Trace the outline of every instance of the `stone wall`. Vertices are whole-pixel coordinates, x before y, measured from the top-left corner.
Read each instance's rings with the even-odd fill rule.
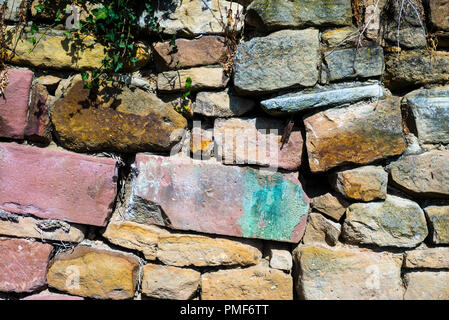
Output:
[[[402,11],[398,1],[253,0],[233,3],[215,0],[172,1],[157,10],[167,43],[150,34],[143,18],[136,66],[101,88],[97,100],[93,102],[78,73],[100,65],[104,48],[93,38],[84,38],[85,49],[74,52],[65,41],[62,25],[50,30],[30,53],[29,41],[18,40],[15,57],[8,62],[9,83],[0,102],[0,299],[253,299],[449,299],[449,2],[410,0]],[[244,34],[233,56],[218,17],[229,9],[243,15],[235,27]],[[189,110],[179,113],[179,100],[189,76],[192,81]],[[28,14],[31,20],[43,21],[31,4]],[[170,54],[169,41],[176,34],[177,54]],[[9,24],[14,25],[18,8],[10,6]]]

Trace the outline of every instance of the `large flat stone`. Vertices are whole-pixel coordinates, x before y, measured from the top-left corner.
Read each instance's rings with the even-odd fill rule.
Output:
[[[130,220],[141,223],[157,224],[177,229],[250,238],[258,238],[292,242],[298,242],[303,234],[309,206],[309,202],[298,180],[292,175],[259,171],[249,168],[225,166],[214,161],[199,161],[181,157],[164,157],[152,155],[137,154],[135,168],[138,175],[134,177],[131,197],[126,214]]]
[[[440,269],[445,269],[449,268],[449,247],[437,247],[435,248],[421,248],[414,250],[406,252],[405,257],[405,267],[413,269],[417,268]]]
[[[193,113],[211,117],[223,118],[240,116],[252,110],[256,105],[255,101],[237,96],[235,93],[227,89],[219,92],[201,92],[197,94],[196,101],[193,108]]]
[[[235,73],[234,78],[234,82],[237,92],[245,94],[250,94],[269,93],[279,91],[283,89],[314,86],[317,82],[319,78],[319,67],[321,63],[321,58],[319,38],[319,32],[315,29],[307,29],[305,30],[284,30],[273,33],[268,36],[254,38],[249,41],[243,43],[238,46],[234,61]]]
[[[100,226],[105,226],[115,199],[117,187],[117,175],[116,160],[76,154],[58,150],[40,148],[9,143],[0,143],[0,197],[0,209],[21,215],[33,215],[40,218],[49,219],[56,219],[76,223]]]
[[[263,101],[261,103],[262,108],[268,113],[272,115],[280,115],[299,112],[315,108],[341,105],[347,103],[354,103],[364,99],[381,98],[384,94],[383,90],[378,82],[366,82],[364,83],[357,82],[353,83],[333,84],[326,86],[318,86],[312,89],[305,89],[295,92],[279,95]]]
[[[53,249],[52,245],[21,239],[0,238],[0,292],[32,292],[45,286],[46,282],[46,274],[51,252]]]
[[[393,163],[390,167],[392,180],[400,187],[406,191],[416,195],[426,196],[429,195],[434,196],[449,197],[449,150],[442,151],[438,150],[434,150],[418,155],[408,155]]]
[[[414,117],[418,133],[418,137],[421,143],[432,143],[436,144],[440,143],[449,144],[449,86],[443,86],[430,89],[420,89],[410,93],[405,96],[404,101],[410,108]]]
[[[432,242],[436,244],[449,244],[449,206],[429,206],[424,209],[429,221],[431,233],[432,233]]]
[[[402,119],[399,100],[392,97],[369,104],[361,103],[347,107],[332,109],[317,113],[304,119],[307,139],[306,144],[309,157],[309,164],[312,172],[319,172],[326,171],[333,167],[349,163],[360,164],[366,164],[390,156],[403,154],[406,146],[402,130]]]
[[[449,300],[449,272],[412,272],[406,274],[404,278],[406,285],[407,289],[404,296],[404,300]]]

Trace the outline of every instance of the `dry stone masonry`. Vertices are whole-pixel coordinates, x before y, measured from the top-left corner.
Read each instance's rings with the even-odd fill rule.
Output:
[[[51,300],[115,299],[232,300],[352,299],[449,300],[449,1],[413,0],[414,8],[394,0],[259,0],[231,1],[217,0],[161,1],[154,12],[163,30],[156,36],[145,14],[139,15],[140,34],[136,35],[135,64],[128,63],[109,83],[102,83],[95,96],[84,86],[81,73],[101,66],[105,48],[92,35],[73,43],[64,36],[64,24],[49,29],[36,45],[12,33],[14,23],[20,20],[18,1],[9,1],[6,13],[7,47],[17,52],[6,61],[8,84],[0,97],[0,295],[2,299]],[[52,19],[34,8],[40,0],[35,0],[26,13],[33,22],[46,23]],[[89,13],[82,11],[82,21]]]

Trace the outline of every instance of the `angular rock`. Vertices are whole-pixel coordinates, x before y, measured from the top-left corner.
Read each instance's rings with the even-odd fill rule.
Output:
[[[418,133],[418,138],[421,143],[442,143],[446,144],[449,143],[449,86],[443,86],[430,89],[420,89],[410,93],[405,96],[404,101],[412,111],[415,121]]]
[[[65,148],[78,152],[108,151],[123,152],[150,151],[168,151],[181,139],[182,133],[187,123],[186,119],[154,97],[140,89],[132,90],[126,87],[120,90],[118,94],[110,96],[108,94],[100,95],[105,101],[100,101],[98,106],[89,100],[89,90],[84,88],[82,81],[76,81],[63,98],[59,99],[51,110],[51,116],[58,142]]]
[[[406,28],[401,27],[399,33],[399,47],[406,49],[411,49],[426,48],[427,42],[426,35],[421,27],[404,27]],[[384,35],[384,39],[390,42],[391,45],[398,47],[398,29],[396,25],[393,25],[385,31]]]
[[[117,251],[101,249],[84,245],[80,245],[73,250],[57,255],[50,265],[47,276],[48,285],[61,291],[67,292],[73,295],[98,299],[112,299],[114,300],[127,299],[134,297],[139,271],[139,260],[135,256]]]
[[[46,149],[10,143],[0,143],[0,191],[0,209],[21,215],[31,215],[45,219],[55,219],[69,222],[99,226],[105,226],[115,199],[117,188],[117,169],[115,160],[71,153],[58,150]]]
[[[351,0],[345,0],[328,1],[324,0],[295,0],[291,1],[271,0],[254,0],[248,8],[248,23],[269,30],[274,30],[286,28],[294,29],[306,26],[332,26],[351,25],[352,17]]]
[[[405,280],[407,289],[404,296],[404,300],[449,300],[449,272],[412,272],[405,275]]]
[[[51,252],[53,249],[52,245],[21,239],[0,238],[0,292],[32,292],[45,286],[46,282],[46,274]]]
[[[206,273],[201,276],[201,286],[202,290],[201,295],[202,300],[293,300],[293,280],[291,276],[280,270],[271,269],[261,263],[260,265],[244,269],[239,269],[223,270],[215,272]]]
[[[329,72],[329,81],[335,81],[345,79],[358,77],[365,78],[380,76],[383,72],[384,68],[384,61],[383,48],[379,46],[373,47],[363,47],[356,49],[355,48],[336,50],[329,53],[325,54],[325,59]]]
[[[428,234],[426,219],[423,211],[415,202],[395,196],[388,195],[384,202],[360,203],[351,205],[347,210],[346,215],[346,219],[343,225],[342,234],[344,240],[350,243],[363,244],[373,244],[382,247],[413,247],[424,241]]]
[[[432,242],[436,244],[449,244],[449,206],[429,206],[424,209],[427,216],[430,224],[430,228],[432,235]]]
[[[22,2],[24,2],[25,6],[28,7],[28,5],[27,1],[10,0],[7,4],[6,11],[4,15],[5,20],[14,21],[19,21],[19,15],[21,7]],[[2,6],[4,2],[5,1],[2,1]],[[26,8],[25,11],[26,13]]]
[[[358,164],[366,164],[389,156],[400,155],[405,150],[406,146],[402,130],[402,119],[399,101],[393,97],[370,104],[362,103],[342,108],[328,110],[315,114],[304,119],[307,138],[306,143],[309,159],[309,164],[312,172],[319,172],[326,171],[333,167],[349,163]]]
[[[168,71],[158,74],[157,87],[160,92],[175,92],[184,91],[186,87],[186,81],[190,76],[192,83],[189,89],[194,92],[196,91],[212,89],[221,89],[225,88],[229,80],[225,73],[223,68],[219,67],[199,67],[176,71]]]
[[[322,39],[325,45],[330,48],[339,47],[348,44],[353,43],[356,37],[358,30],[353,27],[343,27],[345,28],[340,28],[327,31],[322,33]]]
[[[303,243],[308,245],[309,244],[317,243],[326,244],[330,246],[335,246],[338,242],[339,237],[341,232],[341,224],[337,223],[325,218],[322,214],[318,213],[310,213],[308,221],[305,234],[303,238]]]
[[[0,137],[15,139],[23,139],[25,135],[25,130],[27,125],[28,107],[30,98],[31,86],[34,73],[28,70],[16,69],[7,69],[9,82],[0,99]]]
[[[268,247],[269,257],[269,265],[271,268],[276,269],[282,270],[290,272],[293,267],[292,255],[291,254],[289,250],[284,246],[272,244],[268,244],[267,247]]]
[[[340,171],[335,174],[335,180],[333,184],[333,187],[344,196],[350,199],[359,200],[367,202],[375,200],[380,200],[385,199],[387,194],[388,174],[383,168],[382,166],[367,166],[349,170]]]
[[[238,46],[234,61],[235,74],[234,77],[234,82],[237,92],[243,94],[258,94],[276,92],[283,89],[314,86],[317,82],[319,78],[319,67],[321,64],[321,58],[319,38],[319,32],[315,29],[307,29],[305,30],[285,30],[276,32],[264,37],[257,37],[243,43]]]
[[[327,193],[327,194],[313,198],[311,201],[311,206],[316,210],[332,218],[337,221],[339,221],[346,211],[346,209],[350,204],[342,199],[335,197],[331,193]]]
[[[399,186],[406,191],[416,195],[425,196],[434,196],[449,197],[449,150],[439,151],[441,150],[434,150],[418,155],[408,155],[393,163],[390,167],[392,180]]]
[[[297,288],[298,295],[307,300],[370,300],[374,299],[385,300],[402,300],[404,292],[401,276],[402,255],[396,255],[389,253],[377,253],[364,249],[345,247],[324,247],[308,246],[304,247],[300,246],[294,252],[294,262],[298,266],[299,274]]]
[[[353,83],[333,84],[326,86],[318,86],[312,89],[306,89],[295,92],[279,95],[263,101],[261,103],[262,108],[268,113],[272,115],[281,115],[300,112],[310,109],[322,107],[326,107],[340,105],[347,103],[354,103],[364,99],[381,98],[384,94],[383,89],[378,82],[368,82],[362,83],[357,82]]]
[[[226,118],[231,117],[240,116],[252,110],[255,106],[255,102],[252,100],[242,98],[231,92],[228,89],[220,92],[201,92],[197,94],[196,101],[193,108],[194,113],[210,117]]]
[[[222,119],[216,119],[214,126],[214,138],[216,146],[216,158],[223,159],[223,163],[228,164],[251,164],[263,166],[268,166],[275,169],[280,168],[288,170],[297,170],[301,164],[302,159],[303,139],[299,128],[294,128],[287,143],[283,143],[282,139],[285,128],[285,121],[265,118],[233,118],[228,120]]]
[[[48,93],[45,87],[37,83],[34,85],[32,97],[29,110],[28,115],[27,125],[25,129],[25,135],[27,139],[32,141],[44,143],[48,144],[51,140],[51,124],[49,116],[48,107],[47,103],[49,99],[48,98]]]
[[[407,251],[405,257],[405,268],[421,268],[438,269],[442,269],[449,268],[449,248],[445,247],[441,247],[437,248],[429,248],[419,249],[411,251]]]
[[[173,46],[168,42],[155,43],[153,46],[156,65],[159,70],[164,70],[180,68],[187,68],[224,63],[226,60],[227,49],[225,43],[225,38],[217,36],[205,36],[198,39],[189,40],[187,39],[176,39],[175,44],[178,52],[173,53]]]
[[[440,0],[442,1],[429,1],[430,13],[431,22],[437,29],[449,31],[449,1],[445,0]]]
[[[153,298],[173,300],[187,300],[192,298],[196,292],[200,283],[201,275],[199,272],[190,269],[186,269],[168,266],[147,264],[143,268],[142,293],[149,297]]]
[[[45,290],[37,294],[32,295],[22,299],[22,300],[39,301],[77,301],[84,300],[84,298],[80,297],[63,294],[55,293],[48,290]]]
[[[270,173],[247,168],[222,165],[214,161],[198,161],[182,157],[164,157],[152,155],[137,154],[135,168],[139,174],[133,179],[131,199],[126,214],[128,219],[136,222],[161,225],[176,229],[243,237],[268,239],[291,242],[298,242],[303,234],[309,206],[309,202],[298,180],[291,174]]]

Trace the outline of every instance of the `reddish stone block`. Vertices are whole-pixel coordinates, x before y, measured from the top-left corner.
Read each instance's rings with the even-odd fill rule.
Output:
[[[25,131],[25,135],[28,140],[45,143],[49,143],[51,140],[50,123],[50,119],[48,114],[47,105],[47,101],[48,93],[46,89],[43,85],[36,84],[33,89],[33,93],[29,111],[27,125]]]
[[[84,155],[49,148],[45,149],[11,143],[0,143],[0,209],[17,214],[28,215],[49,219],[57,219],[75,223],[99,226],[105,226],[111,213],[117,189],[117,176],[116,161],[111,159]]]

